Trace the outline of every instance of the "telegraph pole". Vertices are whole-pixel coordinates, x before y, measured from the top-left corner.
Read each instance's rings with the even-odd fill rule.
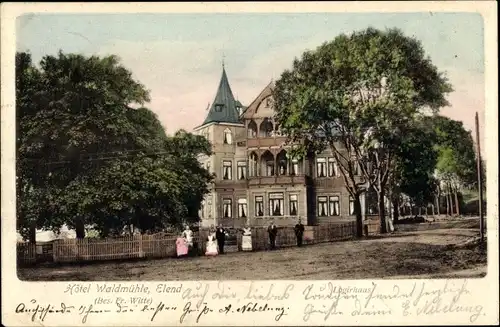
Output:
[[[477,148],[477,173],[478,179],[479,201],[479,205],[480,227],[480,234],[481,242],[484,242],[484,220],[483,207],[482,209],[483,204],[483,200],[482,169],[481,155],[480,146],[480,142],[479,123],[478,112],[476,112],[475,117],[476,138]]]

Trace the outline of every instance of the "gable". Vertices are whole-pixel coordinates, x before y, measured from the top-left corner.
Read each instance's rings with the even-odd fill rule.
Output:
[[[266,107],[266,99],[269,98],[272,100],[272,88],[273,84],[271,81],[252,102],[244,113],[243,116],[244,119],[248,119],[260,117],[266,117],[273,116],[274,112],[271,107]]]

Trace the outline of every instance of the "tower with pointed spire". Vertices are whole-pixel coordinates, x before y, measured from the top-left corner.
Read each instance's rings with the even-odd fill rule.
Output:
[[[222,60],[222,72],[219,84],[212,102],[207,107],[206,116],[201,125],[195,128],[194,132],[206,137],[212,145],[212,155],[201,157],[200,161],[209,171],[216,174],[216,180],[204,202],[200,214],[202,226],[216,225],[220,223],[228,223],[221,221],[222,217],[229,215],[232,216],[236,203],[234,199],[236,195],[246,198],[246,184],[239,174],[246,160],[246,148],[240,141],[245,139],[245,128],[241,116],[245,108],[240,101],[236,100],[230,85],[224,62]]]
[[[222,70],[222,74],[215,97],[209,109],[209,111],[202,125],[206,125],[212,123],[218,123],[241,124],[239,109],[238,107],[241,107],[241,103],[235,99],[229,83],[225,68],[223,63]]]

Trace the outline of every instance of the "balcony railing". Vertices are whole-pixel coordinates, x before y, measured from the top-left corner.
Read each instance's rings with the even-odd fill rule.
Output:
[[[282,175],[278,176],[266,176],[248,177],[248,186],[255,185],[263,185],[286,184],[293,184],[306,185],[306,180],[305,175]]]
[[[283,144],[287,141],[287,137],[281,136],[277,136],[275,137],[265,137],[251,138],[247,139],[247,147],[263,147],[278,146]]]

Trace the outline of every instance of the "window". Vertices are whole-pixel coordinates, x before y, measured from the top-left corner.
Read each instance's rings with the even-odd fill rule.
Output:
[[[274,167],[275,169],[274,161],[267,161],[266,164],[266,176],[274,176]]]
[[[247,200],[245,199],[238,199],[238,217],[243,218],[247,217]]]
[[[248,134],[248,138],[253,138],[257,137],[257,127],[256,123],[252,120],[248,123],[248,131],[247,129]]]
[[[298,196],[296,195],[290,195],[289,198],[289,212],[291,216],[296,216],[298,211]]]
[[[287,164],[286,160],[280,160],[279,163],[279,174],[282,175],[286,175],[287,171]]]
[[[282,136],[282,134],[280,126],[277,124],[275,126],[275,135],[278,136]]]
[[[335,158],[328,158],[328,176],[331,177],[338,176],[337,165],[335,161]]]
[[[299,169],[299,163],[297,159],[292,159],[291,170],[291,175],[298,175],[300,174]]]
[[[215,111],[218,112],[222,112],[223,106],[225,105],[221,104],[216,104],[215,107]]]
[[[231,218],[232,216],[232,199],[231,199],[225,198],[227,199],[223,199],[223,214],[224,218]]]
[[[231,130],[229,129],[225,129],[224,132],[224,144],[232,144],[232,137]]]
[[[223,179],[226,180],[231,180],[232,178],[232,162],[230,161],[223,161]]]
[[[271,98],[267,98],[265,104],[266,108],[269,108],[272,104],[272,100]]]
[[[322,196],[318,197],[318,216],[324,217],[328,215],[327,201],[327,197],[325,196]]]
[[[269,196],[269,207],[270,215],[273,216],[283,216],[284,214],[283,209],[284,211],[284,200],[283,193],[270,193]]]
[[[263,196],[256,196],[255,199],[255,215],[258,216],[263,216],[264,214],[263,200]]]
[[[271,120],[267,118],[266,117],[262,123],[261,122],[260,129],[260,136],[263,137],[272,137],[274,134],[274,129],[273,124]]]
[[[317,177],[326,177],[326,159],[324,158],[318,158],[317,161]]]
[[[249,158],[249,175],[252,177],[254,177],[258,175],[258,171],[257,156],[253,153],[252,153]]]
[[[355,215],[355,208],[354,203],[355,203],[353,198],[351,195],[349,198],[349,215]]]
[[[246,169],[247,165],[245,161],[238,161],[237,166],[237,170],[238,178],[239,180],[243,180],[246,179]]]
[[[206,169],[210,174],[211,170],[210,162],[207,162],[206,165]]]
[[[330,196],[329,199],[329,216],[339,216],[340,214],[340,203],[339,196]]]

